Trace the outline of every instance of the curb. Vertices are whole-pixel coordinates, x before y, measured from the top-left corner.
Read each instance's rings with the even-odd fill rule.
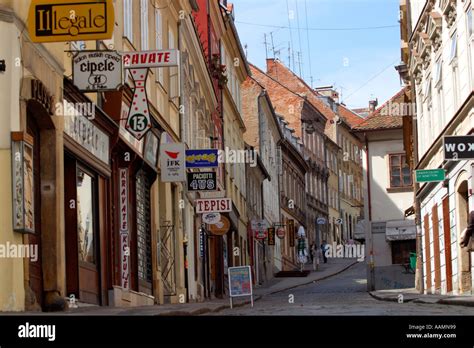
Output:
[[[474,307],[474,301],[459,300],[455,300],[455,298],[451,297],[443,299],[434,300],[434,299],[430,301],[428,298],[423,298],[421,294],[420,297],[409,299],[404,299],[404,303],[412,302],[419,304],[429,304],[427,305],[437,304],[459,306]],[[393,302],[398,302],[398,298],[388,297],[384,297],[378,296],[372,292],[369,292],[369,295],[375,299],[380,301]]]

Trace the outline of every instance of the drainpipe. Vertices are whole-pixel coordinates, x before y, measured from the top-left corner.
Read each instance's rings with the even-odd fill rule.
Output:
[[[367,271],[367,288],[369,292],[375,290],[375,270],[374,253],[373,238],[371,224],[371,196],[370,173],[369,146],[369,143],[366,134],[364,134],[365,141],[366,155],[366,166],[367,188],[367,204],[364,204],[364,213],[366,220],[366,237],[367,245],[369,249],[369,261]]]

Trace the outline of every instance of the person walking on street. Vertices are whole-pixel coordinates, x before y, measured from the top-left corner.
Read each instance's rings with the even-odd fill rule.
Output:
[[[313,265],[313,271],[319,270],[320,259],[321,255],[321,249],[316,246],[316,244],[313,244],[312,247]]]
[[[321,245],[321,251],[324,263],[327,263],[326,250],[326,246],[327,244],[325,240],[324,240],[322,244]]]

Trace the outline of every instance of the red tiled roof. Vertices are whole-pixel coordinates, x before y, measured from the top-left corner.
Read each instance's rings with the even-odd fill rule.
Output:
[[[396,115],[392,115],[390,108],[386,108],[389,103],[399,103],[404,102],[406,94],[407,88],[405,87],[397,93],[385,103],[377,109],[371,114],[362,122],[353,129],[357,131],[393,129],[398,129],[403,127],[403,116]],[[383,109],[385,112],[382,113]]]

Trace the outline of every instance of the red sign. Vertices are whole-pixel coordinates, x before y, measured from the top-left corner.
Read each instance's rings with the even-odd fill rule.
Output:
[[[135,69],[140,68],[168,67],[177,66],[179,65],[178,60],[179,55],[177,50],[161,50],[157,51],[150,51],[128,52],[123,53],[123,63],[125,68]]]
[[[268,234],[267,230],[256,230],[255,233],[255,238],[261,240],[266,239]]]
[[[129,257],[130,253],[129,244],[129,237],[128,233],[123,233],[125,234],[121,234],[121,284],[123,289],[129,289],[129,276],[130,278],[129,271]]]
[[[210,213],[212,212],[217,213],[232,212],[232,203],[230,198],[220,198],[216,199],[202,199],[196,200],[196,214]]]

